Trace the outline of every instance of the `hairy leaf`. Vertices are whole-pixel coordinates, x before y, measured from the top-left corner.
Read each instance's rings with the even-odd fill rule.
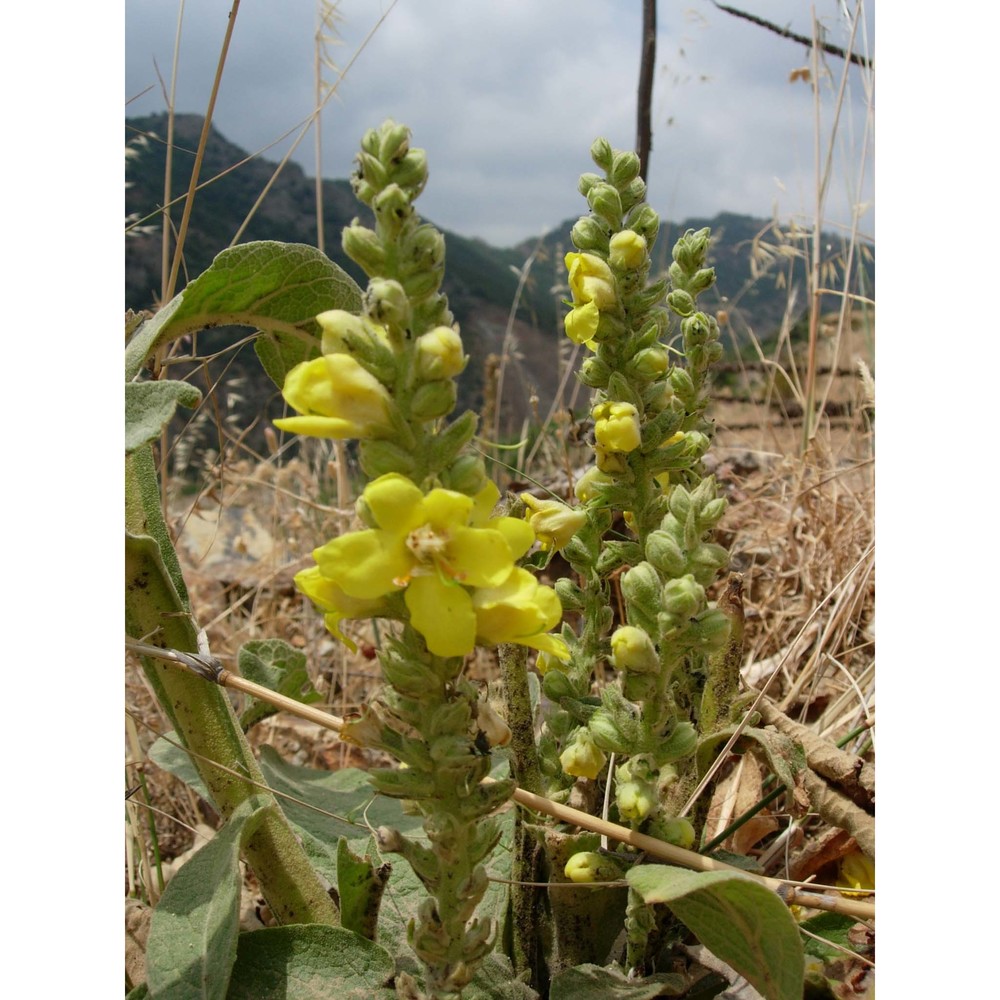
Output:
[[[750,877],[738,872],[695,872],[668,865],[642,865],[629,870],[626,878],[647,904],[664,903],[698,938],[715,955],[742,975],[769,1000],[801,1000],[804,975],[804,952],[797,926],[785,905],[774,892]]]
[[[344,928],[310,924],[270,928],[241,935],[227,998],[231,1000],[354,1000],[394,1000],[396,993],[389,986],[395,971],[392,958],[385,949]]]
[[[651,1000],[656,997],[678,995],[685,991],[686,978],[678,974],[664,973],[630,981],[621,970],[615,967],[606,968],[591,964],[585,964],[567,969],[553,978],[549,995],[551,1000]]]
[[[159,437],[163,427],[172,419],[178,404],[192,409],[201,401],[201,391],[186,382],[170,380],[125,383],[125,450],[126,454]]]
[[[267,809],[252,797],[239,807],[212,840],[194,854],[172,878],[152,916],[147,953],[147,980],[151,994],[159,1000],[222,1000],[227,994],[232,967],[237,951],[240,893],[239,851],[244,838],[256,828]]]
[[[280,639],[251,640],[241,647],[238,656],[239,672],[244,678],[285,696],[306,704],[320,700],[321,696],[314,688],[308,676],[306,655]],[[240,718],[241,727],[246,731],[262,720],[276,714],[278,709],[264,701],[252,697]]]

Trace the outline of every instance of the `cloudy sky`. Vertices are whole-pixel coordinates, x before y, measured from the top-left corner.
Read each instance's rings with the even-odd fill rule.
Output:
[[[334,64],[347,70],[323,114],[323,175],[347,177],[361,133],[390,116],[411,126],[416,144],[428,150],[432,179],[420,203],[421,214],[447,229],[508,246],[587,210],[575,188],[578,174],[592,168],[587,150],[595,137],[606,136],[617,148],[634,148],[641,27],[640,0],[508,0],[502,3],[449,0],[341,0],[338,44],[327,47]],[[659,4],[650,188],[651,204],[670,221],[728,210],[764,216],[811,218],[814,210],[814,103],[810,85],[788,79],[808,62],[807,48],[719,10],[708,0]],[[239,12],[213,120],[225,137],[253,152],[267,145],[307,117],[313,108],[317,4],[311,0],[243,4]],[[169,86],[179,4],[155,0],[125,0],[126,115],[134,116],[166,109],[158,71]],[[826,212],[828,223],[850,223],[850,205],[872,203],[872,127],[865,111],[871,84],[856,67],[849,70]],[[204,112],[227,22],[230,0],[188,0],[185,7],[174,107],[181,112]],[[733,3],[805,36],[810,33],[810,4],[802,0]],[[843,8],[855,9],[856,0],[815,0],[813,6],[830,42],[846,47],[850,35]],[[824,155],[844,63],[831,57],[820,108]],[[873,4],[869,2],[853,48],[874,50]],[[294,155],[310,176],[315,173],[313,137],[307,135]],[[872,234],[874,205],[861,215],[861,230]],[[295,134],[263,155],[278,160]]]

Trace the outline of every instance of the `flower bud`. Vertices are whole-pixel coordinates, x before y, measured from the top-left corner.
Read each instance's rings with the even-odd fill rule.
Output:
[[[578,852],[570,857],[564,868],[564,875],[571,881],[578,884],[619,880],[621,873],[619,868],[610,858],[596,852]]]
[[[427,158],[425,150],[421,149],[409,149],[395,168],[390,171],[390,180],[408,191],[411,199],[416,198],[424,188],[428,177]]]
[[[628,470],[628,464],[624,453],[617,451],[608,451],[599,444],[595,446],[595,463],[598,470],[607,475],[624,475]]]
[[[640,168],[639,157],[633,151],[617,151],[613,153],[611,166],[608,172],[611,183],[619,188],[623,188],[638,177]]]
[[[592,172],[586,172],[581,174],[578,183],[578,192],[586,198],[591,188],[598,184],[604,182],[601,176]]]
[[[616,802],[621,818],[627,821],[635,823],[643,821],[649,814],[656,804],[656,790],[650,783],[638,780],[622,781],[616,787]]]
[[[612,166],[613,160],[614,152],[609,142],[603,138],[598,138],[593,143],[590,150],[590,154],[593,161],[601,170],[608,172]]]
[[[628,369],[644,381],[651,381],[660,377],[667,371],[670,365],[670,355],[665,347],[660,345],[640,350],[628,363]]]
[[[689,317],[694,313],[696,308],[695,301],[689,293],[681,289],[675,289],[667,295],[667,304],[674,313],[681,317]]]
[[[690,229],[678,240],[673,249],[672,254],[673,258],[684,271],[690,274],[698,270],[705,258],[709,249],[710,235],[710,229],[706,227],[696,232]]]
[[[540,676],[545,677],[551,670],[561,671],[563,666],[562,662],[553,654],[544,650],[540,650],[536,656],[535,666]]]
[[[459,456],[441,473],[442,484],[445,488],[471,496],[475,496],[485,484],[487,479],[483,460],[481,456],[467,453]]]
[[[416,268],[401,276],[401,286],[410,300],[417,304],[425,300],[439,290],[443,280],[443,273],[441,269],[428,269]]]
[[[453,327],[439,326],[417,338],[416,344],[416,369],[420,378],[428,380],[452,378],[460,373],[464,368],[468,359],[463,353],[463,345],[460,335]]]
[[[645,549],[646,559],[651,563],[666,577],[671,578],[681,576],[687,568],[687,558],[675,539],[665,531],[659,529],[650,533],[647,537]]]
[[[644,237],[628,228],[613,235],[610,240],[609,247],[609,263],[611,267],[619,269],[638,269],[648,260],[648,251],[647,242]]]
[[[352,260],[360,266],[369,277],[382,273],[386,259],[385,250],[380,240],[375,232],[355,222],[343,230],[342,237],[342,245],[345,252]]]
[[[627,453],[638,448],[641,442],[641,431],[638,411],[633,404],[624,402],[606,402],[598,403],[592,410],[592,415],[595,420],[595,436],[598,444],[607,451],[614,451]]]
[[[390,279],[375,279],[370,282],[365,295],[364,310],[376,322],[402,330],[408,329],[412,322],[410,302],[401,284],[397,281]]]
[[[686,818],[680,818],[668,819],[661,817],[654,821],[648,831],[650,835],[673,845],[687,850],[691,848],[695,841],[695,831],[690,821]]]
[[[389,236],[394,239],[399,235],[404,223],[412,215],[413,209],[410,203],[410,196],[398,184],[390,184],[376,193],[372,199],[371,206],[378,220],[385,228]]]
[[[682,577],[670,580],[662,587],[662,608],[668,613],[681,618],[690,618],[695,616],[705,607],[706,597],[704,588],[696,582],[693,575],[688,574]]]
[[[648,618],[654,618],[660,610],[660,602],[662,587],[661,579],[655,568],[648,562],[643,561],[630,569],[620,578],[622,592],[628,603],[633,605]]]
[[[392,161],[399,162],[405,157],[409,150],[410,131],[408,127],[387,119],[376,131],[377,137],[377,155],[384,164]]]
[[[409,450],[384,439],[362,441],[359,451],[360,466],[365,473],[372,480],[389,473],[396,472],[409,478],[416,471],[416,456]]]
[[[419,420],[432,420],[446,415],[453,409],[457,401],[457,388],[454,380],[448,379],[428,382],[420,386],[413,395],[411,402],[411,415]]]
[[[695,273],[688,282],[688,289],[692,295],[696,295],[710,287],[716,281],[716,273],[714,268],[702,268]]]
[[[583,607],[583,590],[568,577],[561,577],[553,586],[564,610],[568,611],[577,610]]]
[[[528,493],[522,493],[521,498],[528,508],[525,517],[544,549],[561,550],[587,521],[586,513],[581,510],[574,510],[558,500],[541,500]]]
[[[601,495],[600,487],[612,486],[614,481],[610,476],[604,473],[596,466],[590,466],[574,484],[574,492],[578,500],[582,503],[588,503]]]
[[[704,346],[712,333],[709,318],[703,312],[696,312],[688,315],[681,324],[685,350],[689,352],[691,348]]]
[[[593,780],[598,776],[605,764],[607,759],[605,754],[596,745],[591,735],[584,727],[577,730],[572,742],[563,751],[560,755],[560,763],[565,773],[575,777],[581,777]],[[551,671],[546,678],[553,676]]]
[[[571,232],[571,240],[578,250],[586,252],[594,252],[602,257],[607,254],[609,247],[609,236],[607,225],[593,216],[587,216],[578,220]]]
[[[622,201],[619,193],[612,185],[602,182],[591,187],[586,196],[591,210],[615,229],[619,228],[623,213]]]
[[[722,611],[717,609],[711,609],[702,614],[691,626],[692,638],[699,649],[706,652],[712,652],[723,648],[729,638],[730,621]]]
[[[648,246],[652,246],[658,234],[659,220],[658,214],[647,204],[643,203],[631,210],[626,220],[627,227],[645,238]]]
[[[575,691],[570,680],[562,670],[556,669],[549,669],[543,675],[543,682],[542,686],[543,692],[549,700],[557,703],[563,698],[570,698],[575,697]]]
[[[671,369],[668,377],[672,388],[682,401],[687,401],[693,397],[695,390],[693,381],[687,371],[682,368],[675,367]]]
[[[595,356],[585,359],[578,373],[579,380],[589,387],[597,389],[603,389],[607,387],[610,370],[609,366],[599,358]],[[573,334],[569,332],[569,324],[567,316],[567,332],[574,342],[582,343],[586,341],[577,341]],[[594,331],[590,331],[590,338],[596,331],[596,325]],[[589,331],[583,330],[584,335]],[[581,335],[578,331],[577,336]]]
[[[642,673],[658,673],[660,666],[660,661],[652,640],[645,631],[635,626],[626,625],[618,628],[611,638],[612,661],[618,670]]]

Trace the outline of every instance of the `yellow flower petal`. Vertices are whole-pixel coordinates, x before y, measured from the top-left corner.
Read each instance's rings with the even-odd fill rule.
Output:
[[[402,535],[420,525],[423,520],[423,493],[412,481],[397,473],[389,473],[371,481],[363,492],[364,501],[379,526]]]
[[[373,599],[400,589],[404,584],[395,582],[405,580],[414,565],[414,559],[405,544],[405,538],[375,529],[369,529],[343,535],[314,550],[313,555],[322,574],[335,582],[351,597]]]
[[[425,639],[428,649],[436,655],[447,657],[464,655],[474,649],[476,634],[476,617],[472,609],[472,601],[467,591],[459,585],[445,583],[436,575],[415,577],[406,589],[405,602],[411,614],[411,624]]]
[[[514,567],[510,548],[503,534],[498,530],[459,527],[454,530],[445,550],[446,570],[462,583],[475,587],[496,587],[503,583]]]
[[[588,302],[572,309],[564,318],[564,328],[568,337],[576,344],[591,343],[598,327],[600,316],[597,306],[592,302]]]

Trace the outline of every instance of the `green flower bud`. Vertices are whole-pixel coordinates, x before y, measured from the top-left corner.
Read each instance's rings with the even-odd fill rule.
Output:
[[[388,174],[386,168],[379,160],[377,156],[370,153],[360,152],[356,158],[356,176],[369,186],[375,191],[381,190],[388,182]]]
[[[386,440],[365,440],[360,443],[359,454],[361,467],[370,480],[394,471],[410,478],[416,469],[416,460],[413,451]],[[376,527],[374,520],[369,526]]]
[[[695,831],[693,826],[687,818],[680,818],[668,819],[661,817],[653,821],[648,831],[651,836],[687,850],[691,849],[695,841]]]
[[[698,270],[704,260],[709,248],[710,236],[710,231],[707,227],[697,231],[689,230],[678,240],[673,249],[672,256],[684,271],[690,274]]]
[[[478,494],[486,482],[487,478],[482,457],[475,454],[465,454],[457,457],[441,474],[442,485],[446,488],[471,496]]]
[[[642,394],[642,399],[646,412],[656,414],[666,411],[671,405],[675,393],[668,379],[654,382],[645,388]]]
[[[602,182],[591,187],[586,196],[591,210],[615,229],[620,226],[623,211],[621,197],[619,193],[612,185]]]
[[[413,395],[411,402],[411,415],[418,420],[432,420],[446,415],[455,407],[457,400],[457,388],[454,380],[448,379],[428,382],[420,386]]]
[[[652,246],[656,241],[659,225],[659,216],[648,204],[643,203],[637,206],[629,212],[626,221],[627,227],[645,238],[648,246]]]
[[[408,193],[397,184],[390,184],[374,195],[372,199],[372,208],[379,223],[383,225],[390,237],[394,238],[398,236],[405,221],[412,215],[413,210]]]
[[[426,151],[422,149],[410,149],[395,168],[391,170],[390,177],[392,181],[408,191],[411,199],[416,198],[422,191],[426,183],[428,175]]]
[[[636,780],[617,783],[616,790],[616,802],[620,816],[627,822],[636,823],[644,821],[656,804],[656,790],[649,782]]]
[[[674,367],[670,371],[668,376],[672,389],[681,400],[685,403],[692,400],[695,394],[695,387],[693,381],[687,371],[682,368]]]
[[[578,192],[586,198],[591,188],[598,184],[603,183],[603,178],[598,174],[591,172],[586,172],[581,174],[578,183]]]
[[[628,603],[634,606],[648,618],[654,618],[659,611],[662,586],[660,577],[653,565],[644,561],[628,570],[620,579],[622,592]]]
[[[592,466],[574,483],[574,492],[578,500],[582,503],[589,503],[600,496],[602,487],[607,487],[614,484],[614,479],[600,470],[597,466]]]
[[[707,529],[715,526],[724,514],[727,507],[727,502],[725,498],[720,497],[708,501],[702,509],[699,520],[702,525]]]
[[[608,226],[592,216],[587,216],[580,219],[574,226],[571,232],[571,240],[578,250],[586,252],[593,252],[602,257],[608,253],[609,245]]]
[[[553,586],[564,610],[570,611],[579,609],[583,607],[583,590],[568,577],[561,577]]]
[[[401,284],[408,297],[415,303],[420,303],[438,291],[443,281],[443,272],[439,269],[427,270],[418,268],[403,276]]]
[[[577,730],[572,742],[562,752],[559,759],[564,772],[569,775],[576,777],[582,777],[592,780],[596,778],[606,763],[607,757],[595,744],[593,738],[586,728],[582,728]],[[551,671],[546,677],[554,675]]]
[[[623,734],[612,712],[607,708],[603,706],[597,708],[588,720],[587,727],[596,745],[600,748],[611,752],[622,753],[627,753],[629,749],[627,734]]]
[[[607,475],[622,475],[628,472],[628,464],[624,453],[617,451],[608,451],[599,444],[595,446],[595,463],[599,471]]]
[[[667,371],[670,365],[670,355],[665,346],[656,346],[640,350],[628,363],[627,368],[629,372],[634,374],[644,381],[651,381],[660,377]]]
[[[707,585],[713,581],[717,573],[729,563],[729,553],[723,546],[706,542],[698,545],[690,555],[689,560],[689,569],[691,573],[700,584]]]
[[[613,162],[614,152],[609,142],[603,138],[598,138],[593,143],[590,150],[590,154],[593,161],[601,170],[608,172],[611,168]]]
[[[610,181],[618,188],[622,188],[639,176],[640,164],[639,158],[633,151],[614,151],[612,158],[611,168],[608,172]]]
[[[405,291],[399,282],[391,279],[372,279],[365,294],[364,308],[366,315],[376,322],[388,326],[393,326],[399,330],[408,330],[412,321],[411,306]]]
[[[683,334],[685,350],[687,351],[696,346],[703,346],[709,339],[711,332],[710,322],[706,314],[699,312],[687,315],[680,325]]]
[[[400,162],[409,151],[410,129],[406,126],[387,119],[377,131],[378,143],[378,157],[383,163]]]
[[[415,344],[417,374],[422,379],[430,380],[451,378],[457,375],[464,369],[469,358],[463,354],[463,344],[459,334],[453,327],[439,326],[419,337]]]
[[[688,282],[688,289],[692,295],[696,295],[710,287],[716,281],[716,273],[714,268],[703,268],[698,270]]]
[[[591,356],[584,361],[578,373],[578,377],[581,382],[589,387],[597,389],[603,389],[607,387],[610,367],[596,356]]]
[[[382,273],[386,259],[385,249],[375,232],[355,222],[345,228],[342,234],[342,245],[345,252],[350,258],[362,268],[369,277]]]
[[[667,294],[667,304],[675,314],[681,317],[689,317],[694,313],[696,308],[695,301],[689,293],[681,289],[676,289]]]
[[[697,583],[693,575],[689,574],[679,578],[670,580],[662,587],[662,608],[668,613],[681,618],[692,618],[705,608],[706,597],[704,589],[701,585]]]
[[[730,621],[723,612],[717,609],[712,609],[707,611],[691,624],[691,635],[695,645],[701,650],[707,652],[712,652],[723,648],[728,640],[730,628]]]
[[[595,852],[578,852],[570,857],[564,868],[564,876],[575,884],[611,881],[618,880],[621,876],[621,870],[609,857]]]
[[[563,698],[574,698],[576,694],[571,682],[565,673],[559,669],[549,669],[543,676],[542,690],[545,695],[549,700],[557,703]]]
[[[659,658],[652,640],[644,630],[630,625],[626,625],[618,628],[611,638],[612,661],[618,670],[642,673],[658,673],[660,665]]]
[[[647,537],[645,551],[646,559],[656,567],[664,576],[669,578],[681,576],[687,568],[687,560],[685,554],[674,538],[667,532],[661,529],[651,532]]]
[[[640,177],[636,177],[625,186],[619,188],[622,199],[623,207],[626,212],[630,210],[636,205],[644,201],[646,194],[646,186],[644,181]]]

